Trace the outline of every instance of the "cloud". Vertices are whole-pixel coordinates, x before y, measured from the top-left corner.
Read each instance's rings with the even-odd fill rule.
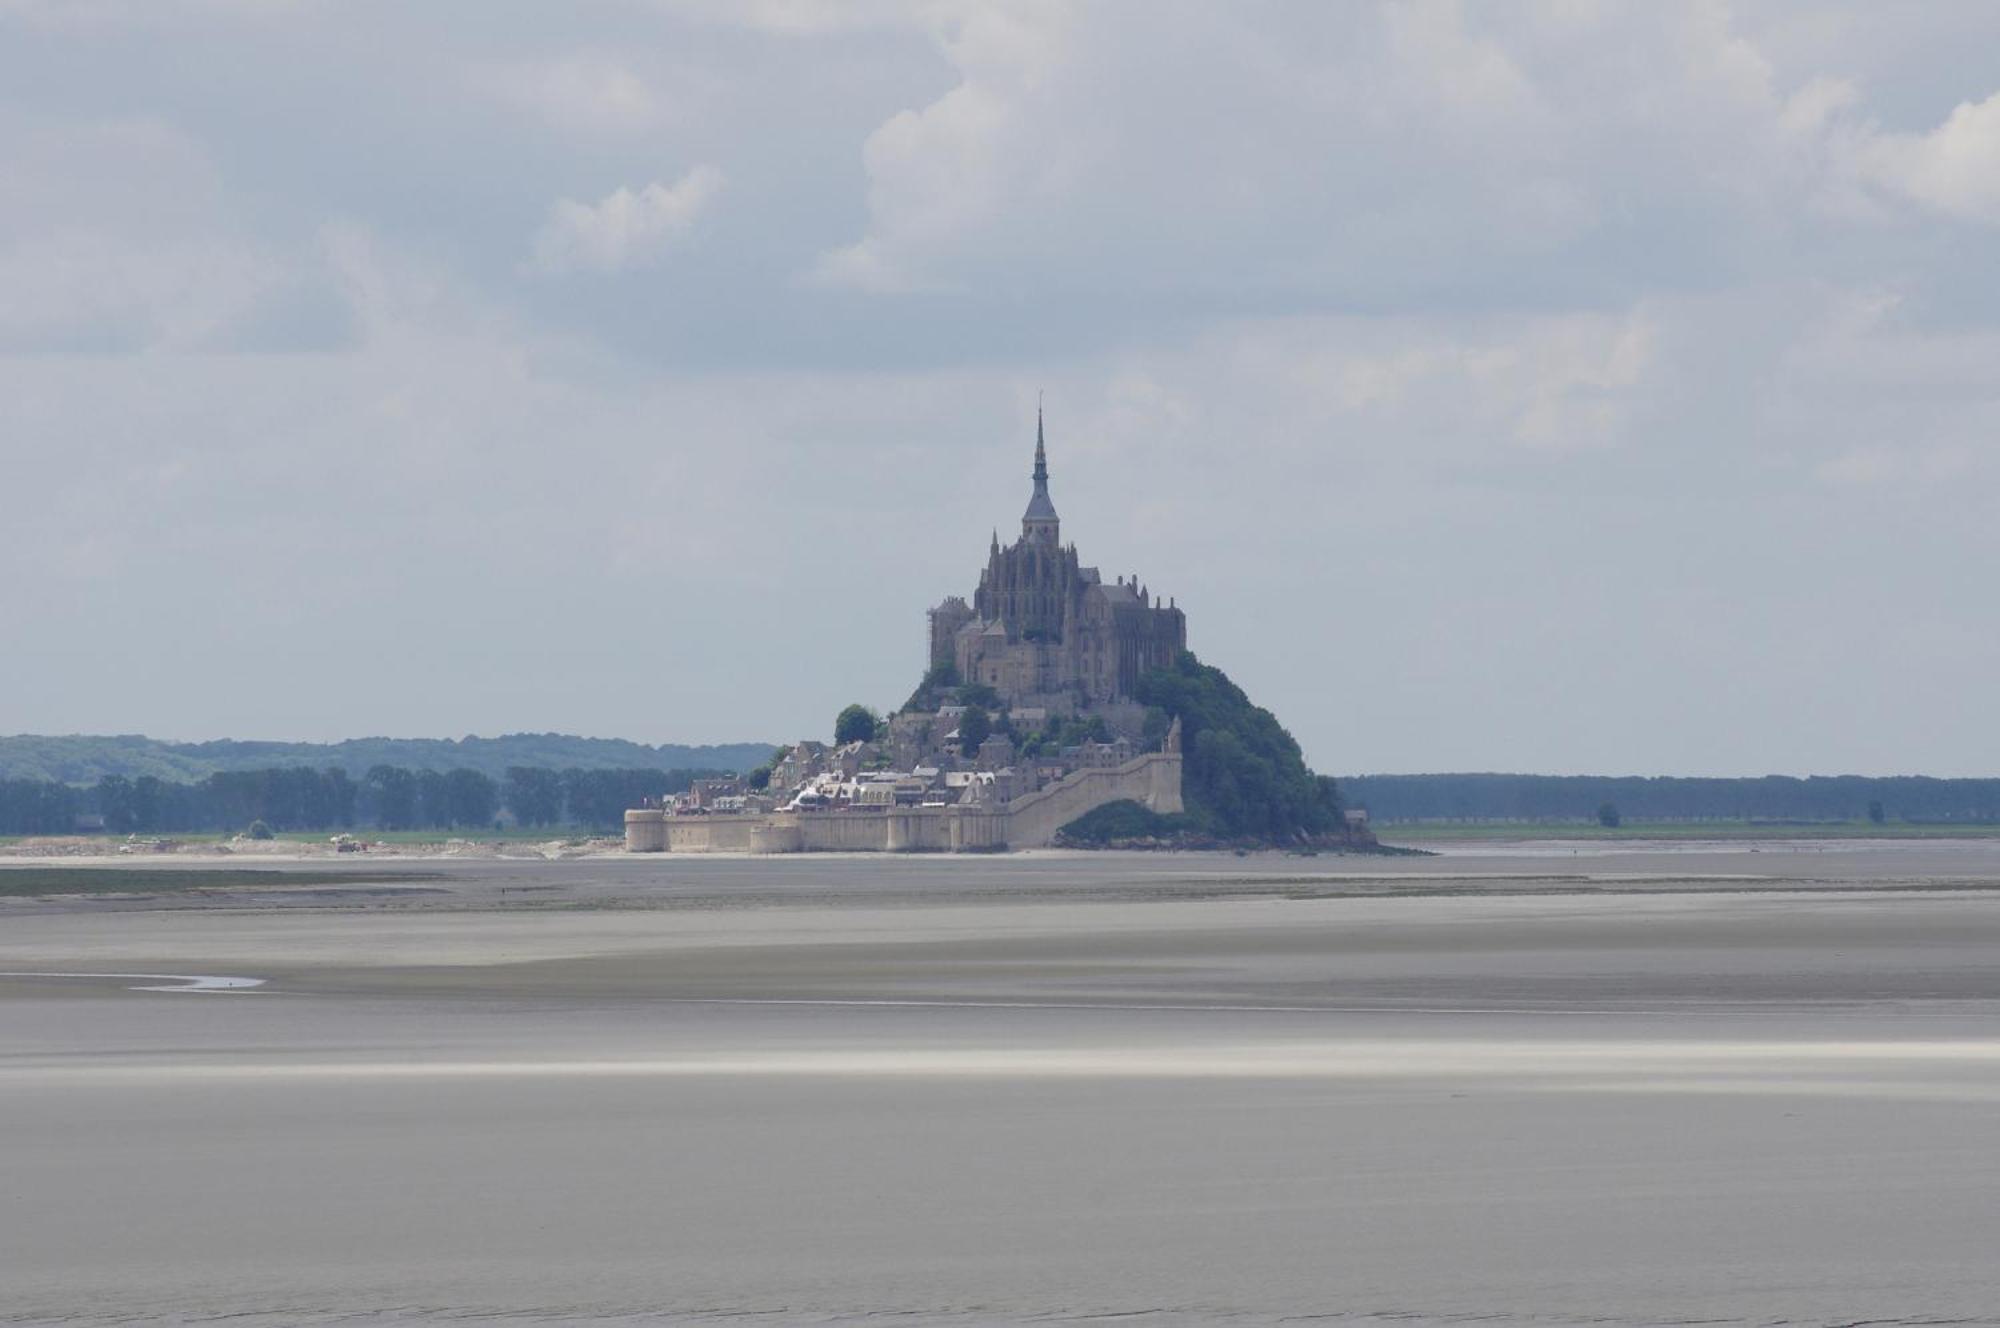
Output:
[[[1889,217],[1870,192],[1967,220],[2000,222],[2000,94],[1963,104],[1929,133],[1887,134],[1871,123],[1869,89],[1835,69],[1795,69],[1773,60],[1725,5],[1472,7],[1435,3],[1293,9],[1281,28],[1225,7],[1092,5],[931,10],[929,35],[955,77],[937,96],[884,118],[862,146],[868,213],[860,234],[821,253],[811,273],[822,284],[879,293],[965,294],[1036,287],[1210,307],[1466,307],[1630,300],[1651,290],[1707,288],[1804,259],[1850,264]]]
[[[669,118],[667,105],[648,82],[619,60],[600,54],[581,54],[553,62],[505,64],[475,72],[472,82],[497,99],[567,131],[596,136],[637,134],[657,129]]]
[[[1993,8],[1273,2],[1251,11],[1173,0],[1048,4],[613,3],[549,14],[445,0],[426,7],[67,5],[32,14],[0,4],[0,491],[36,495],[12,513],[24,571],[0,587],[0,619],[19,627],[13,727],[170,729],[190,736],[553,728],[716,740],[809,731],[853,697],[894,703],[912,680],[915,612],[968,585],[990,529],[1020,512],[1038,387],[1047,387],[1057,504],[1086,557],[1180,597],[1202,650],[1270,704],[1329,768],[1990,768],[2000,636],[1978,616],[1977,571],[1999,560],[2000,278],[1990,274]],[[830,547],[856,565],[897,569],[823,595]],[[557,632],[519,633],[527,604],[556,605]],[[157,669],[119,672],[133,638],[156,642]],[[660,678],[696,679],[702,706],[678,705]],[[1962,643],[1912,656],[1909,639]]]
[[[1847,80],[1818,75],[1787,97],[1779,117],[1779,127],[1786,134],[1799,137],[1809,137],[1822,133],[1838,114],[1852,107],[1858,99],[1857,89]]]
[[[1982,481],[1992,466],[1976,450],[1960,445],[1931,446],[1919,445],[1867,447],[1849,451],[1818,466],[1814,474],[1829,485],[1871,490],[1898,488],[1922,495],[1935,491],[1940,486]]]
[[[931,102],[890,115],[864,144],[869,216],[861,236],[824,253],[814,271],[822,282],[880,291],[978,290],[982,285],[1042,281],[1097,291],[1229,292],[1242,302],[1391,297],[1501,285],[1536,292],[1624,278],[1630,252],[1649,248],[1648,276],[1706,276],[1717,257],[1704,245],[1725,226],[1753,233],[1805,154],[1778,129],[1786,107],[1770,67],[1715,6],[1588,9],[1557,6],[1479,9],[1447,4],[1294,8],[1282,29],[1238,11],[1198,4],[1092,5],[938,10],[931,35],[958,78]]]
[[[1873,183],[1942,214],[1965,220],[2000,226],[2000,92],[1981,101],[1960,103],[1942,124],[1925,134],[1872,134],[1858,149],[1859,170]]]
[[[1227,325],[1152,372],[1168,380],[1194,374],[1203,357],[1221,366],[1233,400],[1266,401],[1284,420],[1281,433],[1314,438],[1365,436],[1388,440],[1398,462],[1432,473],[1526,463],[1631,444],[1631,417],[1663,387],[1658,317],[1641,306],[1624,313],[1529,314],[1465,326],[1443,317],[1397,319],[1310,317],[1246,320]]]
[[[270,260],[227,244],[171,243],[135,247],[125,238],[102,232],[77,232],[11,244],[0,251],[0,349],[90,351],[182,349],[225,342],[283,282],[283,271]]]
[[[697,166],[671,185],[654,182],[636,191],[623,186],[592,205],[564,199],[555,205],[535,244],[535,260],[541,270],[560,273],[580,269],[607,272],[651,263],[682,241],[721,191],[724,177],[718,168],[705,164]]]
[[[208,152],[187,133],[154,117],[66,123],[0,121],[0,177],[9,181],[6,207],[0,210],[0,351],[100,353],[211,348],[256,349],[338,339],[340,318],[320,310],[326,290],[311,254],[269,241],[245,225]]]
[[[663,9],[700,23],[745,27],[770,34],[791,37],[810,37],[870,28],[909,24],[928,6],[927,0],[654,0]]]

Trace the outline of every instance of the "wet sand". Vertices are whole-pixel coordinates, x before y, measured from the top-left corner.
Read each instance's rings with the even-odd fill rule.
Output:
[[[168,1320],[263,1322],[847,1320],[981,1322],[1119,1315],[1157,1322],[1286,1319],[1806,1323],[2000,1319],[2000,845],[1923,843],[1622,851],[1485,847],[1419,860],[1073,857],[461,863],[409,888],[316,885],[232,888],[123,897],[0,900],[0,1322]],[[174,975],[262,980],[244,990],[158,991]]]

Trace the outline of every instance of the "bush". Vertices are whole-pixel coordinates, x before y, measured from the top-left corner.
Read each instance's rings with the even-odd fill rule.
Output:
[[[932,713],[938,708],[944,691],[957,688],[960,682],[960,676],[954,663],[946,662],[937,665],[928,670],[917,688],[903,706],[901,713]]]
[[[1064,747],[1080,745],[1086,742],[1108,743],[1114,738],[1103,715],[1068,717],[1050,716],[1040,731],[1029,736],[1021,745],[1021,754],[1028,757],[1058,754]],[[1150,746],[1158,748],[1157,735]],[[1164,721],[1160,727],[1163,734],[1165,726]]]
[[[965,684],[957,688],[957,699],[962,705],[990,710],[1000,709],[1001,699],[996,689],[990,685],[982,683]]]
[[[271,827],[264,821],[260,819],[252,822],[246,832],[247,837],[252,840],[268,841],[274,839],[274,833]]]
[[[1186,828],[1186,817],[1156,814],[1137,801],[1122,800],[1102,805],[1062,827],[1056,836],[1059,843],[1077,845],[1101,845],[1119,841],[1169,838]]]

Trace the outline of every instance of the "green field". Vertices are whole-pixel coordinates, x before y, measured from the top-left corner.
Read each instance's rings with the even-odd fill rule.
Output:
[[[1613,829],[1591,822],[1466,821],[1462,822],[1385,822],[1374,825],[1376,836],[1386,845],[1470,841],[1650,841],[1842,839],[1971,839],[2000,838],[2000,824],[1875,823],[1864,820],[1837,822],[1679,821],[1654,822],[1629,821]]]

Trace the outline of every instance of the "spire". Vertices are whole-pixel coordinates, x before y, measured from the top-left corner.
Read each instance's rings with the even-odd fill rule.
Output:
[[[1037,436],[1033,477],[1038,492],[1046,492],[1048,473],[1047,469],[1042,405],[1038,397],[1037,424]]]
[[[1035,462],[1032,476],[1034,484],[1032,497],[1023,519],[1023,538],[1030,541],[1055,546],[1059,545],[1059,521],[1048,492],[1048,473],[1042,408],[1038,399]]]

